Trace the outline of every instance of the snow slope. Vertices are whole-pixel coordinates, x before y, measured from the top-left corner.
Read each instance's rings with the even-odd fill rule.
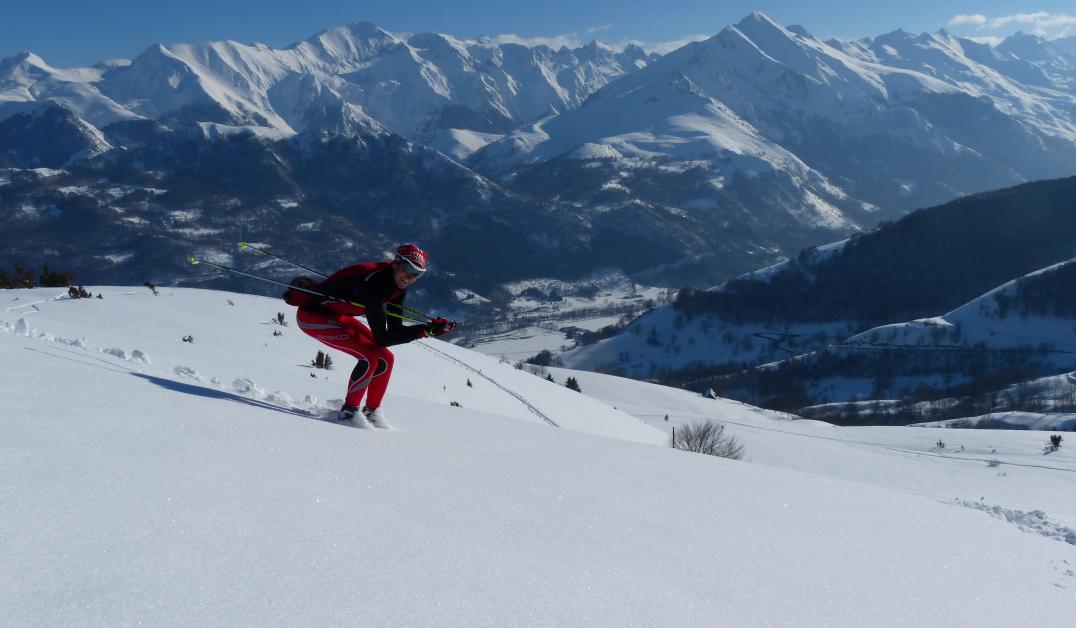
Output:
[[[6,393],[0,415],[0,607],[13,625],[241,624],[504,625],[1015,625],[1044,612],[1061,618],[1075,612],[1076,509],[1066,491],[1035,487],[1053,476],[1044,468],[1011,465],[979,478],[1005,488],[982,501],[959,476],[971,474],[971,462],[931,465],[928,491],[884,485],[874,478],[904,473],[911,463],[873,447],[814,438],[749,443],[750,463],[715,459],[654,446],[664,434],[625,413],[676,402],[694,413],[685,393],[581,374],[583,388],[625,399],[621,410],[443,342],[425,341],[399,348],[387,406],[395,431],[366,431],[319,419],[324,403],[299,398],[334,396],[350,369],[341,355],[336,369],[311,378],[305,365],[319,345],[294,329],[267,323],[283,305],[276,300],[217,292],[163,288],[157,298],[142,288],[90,288],[103,300],[57,300],[58,289],[0,292],[0,377]],[[808,461],[845,456],[864,473],[856,482],[774,466],[762,459]],[[1039,465],[1069,478],[1076,462],[1064,447]],[[1000,445],[1023,451],[1022,434],[996,434]],[[790,425],[756,412],[757,429]],[[727,414],[735,404],[706,400]],[[1025,502],[1002,502],[1025,488]],[[818,425],[820,434],[843,431]]]
[[[667,432],[677,425],[710,418],[726,423],[728,432],[744,443],[748,461],[909,492],[944,500],[948,498],[970,499],[1027,511],[1045,509],[1071,527],[1076,527],[1076,500],[1069,489],[1076,472],[1076,455],[1061,450],[1044,458],[1042,450],[1049,434],[1000,430],[937,430],[909,427],[834,426],[828,423],[802,419],[729,400],[712,400],[691,392],[602,374],[549,368],[559,380],[569,373],[576,377],[584,393],[611,404]],[[935,447],[939,439],[946,443],[946,448]],[[990,467],[987,463],[997,460],[999,467]]]

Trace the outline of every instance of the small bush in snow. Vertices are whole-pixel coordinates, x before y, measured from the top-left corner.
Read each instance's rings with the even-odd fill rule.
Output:
[[[287,326],[288,322],[286,319],[284,312],[278,312],[272,321],[274,323],[281,326]]]
[[[158,296],[159,294],[154,284],[148,281],[146,281],[145,283],[144,281],[144,286],[151,290],[154,296]]]
[[[319,350],[311,363],[315,368],[317,368],[329,370],[333,368],[333,363],[331,357],[327,354]]]
[[[1050,435],[1050,441],[1052,449],[1056,451],[1056,450],[1060,448],[1062,440],[1063,440],[1061,434],[1055,435]]]
[[[994,468],[999,466],[1003,463],[1000,460],[996,459],[992,459],[987,463],[989,467]]]
[[[940,450],[941,449],[945,449],[945,443],[940,439],[935,443],[935,447]]]
[[[575,377],[569,376],[566,381],[565,386],[568,388],[577,392],[581,392],[581,389]]]
[[[547,373],[545,377],[545,380],[550,382],[554,382],[555,381],[551,374]]]
[[[682,425],[675,429],[669,440],[670,447],[681,450],[738,460],[744,456],[744,448],[735,437],[725,434],[725,425],[719,422],[711,420],[705,420]]]
[[[183,343],[184,342],[193,344],[194,340],[192,335],[187,335],[182,338]]]
[[[469,387],[473,387],[473,385],[470,379],[468,378],[466,381],[466,385]]]
[[[457,401],[451,401],[450,404],[450,406],[457,407],[462,407],[462,405]]]

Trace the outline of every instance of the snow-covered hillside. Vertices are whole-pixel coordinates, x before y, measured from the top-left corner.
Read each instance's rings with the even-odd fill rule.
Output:
[[[91,287],[102,299],[68,300],[55,289],[0,291],[0,352],[5,396],[0,415],[0,605],[12,625],[129,624],[602,625],[1014,625],[1043,614],[1064,618],[1076,610],[1076,503],[1069,490],[1076,462],[1067,445],[1044,457],[1030,433],[895,428],[850,430],[788,419],[745,406],[625,380],[577,372],[584,395],[444,342],[424,341],[399,348],[386,407],[395,430],[358,430],[325,418],[351,367],[344,355],[328,373],[306,367],[319,345],[294,329],[269,322],[284,306],[278,300],[202,290]],[[721,417],[748,447],[747,461],[735,462],[663,448],[666,413],[671,424],[693,416]],[[943,452],[932,448],[939,433],[951,444]]]
[[[853,336],[845,342],[850,345],[948,346],[953,344],[978,345],[1000,349],[1023,347],[1040,347],[1065,354],[1076,354],[1076,322],[1066,317],[1025,315],[1014,311],[1001,311],[999,299],[1016,299],[1018,287],[1029,279],[1075,267],[1076,260],[1069,260],[1012,280],[957,308],[940,316],[878,327]]]

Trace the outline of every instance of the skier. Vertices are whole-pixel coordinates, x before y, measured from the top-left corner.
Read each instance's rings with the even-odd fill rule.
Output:
[[[400,317],[407,289],[427,271],[428,254],[414,244],[403,244],[397,248],[392,261],[358,263],[340,269],[321,282],[293,283],[342,300],[327,299],[290,288],[285,298],[289,304],[298,306],[296,321],[302,331],[326,345],[355,357],[358,361],[350,376],[345,400],[338,416],[340,420],[354,421],[359,427],[389,427],[381,405],[392,372],[394,357],[388,347],[432,336],[440,336],[453,330],[456,323],[438,316],[426,324],[405,326]],[[369,326],[354,318],[364,314]],[[367,401],[360,414],[359,407],[365,393]]]

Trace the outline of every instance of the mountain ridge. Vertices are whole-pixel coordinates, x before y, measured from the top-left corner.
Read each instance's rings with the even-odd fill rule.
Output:
[[[822,42],[802,28],[786,27],[758,12],[706,39],[657,58],[631,46],[619,52],[596,42],[572,49],[460,39],[437,33],[395,34],[367,22],[332,28],[283,49],[231,42],[153,45],[131,63],[111,62],[92,69],[56,70],[31,54],[0,62],[0,119],[60,107],[69,113],[51,113],[67,142],[42,143],[31,126],[19,126],[0,147],[2,165],[17,169],[72,166],[83,173],[44,178],[33,185],[43,195],[26,201],[30,187],[0,187],[0,204],[9,219],[48,212],[22,210],[84,188],[78,177],[94,171],[97,203],[109,204],[104,190],[151,179],[108,168],[137,152],[144,163],[181,164],[200,153],[213,160],[232,148],[235,156],[274,160],[278,144],[290,137],[401,138],[384,143],[425,145],[424,161],[457,163],[490,190],[495,185],[514,220],[531,229],[552,216],[554,233],[572,221],[583,229],[577,238],[524,233],[522,225],[500,224],[486,247],[508,242],[544,259],[514,268],[517,274],[540,268],[579,274],[615,267],[655,286],[712,285],[822,242],[831,241],[961,195],[1035,179],[1070,176],[1076,159],[1076,96],[1068,89],[1065,56],[1037,38],[1011,42],[1043,54],[1000,52],[944,33],[913,35],[901,31],[857,42]],[[411,178],[412,162],[397,177],[345,150],[338,168],[364,181],[378,171],[407,199],[424,198],[433,211],[395,221],[397,203],[385,202],[386,186],[373,185],[370,196],[317,187],[296,189],[289,167],[273,167],[265,188],[290,189],[288,199],[330,198],[352,240],[369,237],[375,224],[379,241],[444,233],[444,206],[468,209],[449,199],[458,190],[444,179]],[[253,211],[265,199],[252,184],[227,202]],[[196,169],[159,175],[202,189],[187,177]],[[552,252],[566,241],[577,269]],[[447,184],[412,196],[406,186]],[[19,263],[38,265],[42,254],[23,253]],[[207,195],[196,203],[214,208],[224,201]],[[227,228],[243,230],[238,210]],[[1033,76],[1036,85],[1019,83],[1015,76]],[[420,159],[417,152],[400,151],[403,160]],[[185,140],[170,147],[169,132]],[[91,264],[87,279],[105,269]],[[95,128],[109,146],[93,141]]]

